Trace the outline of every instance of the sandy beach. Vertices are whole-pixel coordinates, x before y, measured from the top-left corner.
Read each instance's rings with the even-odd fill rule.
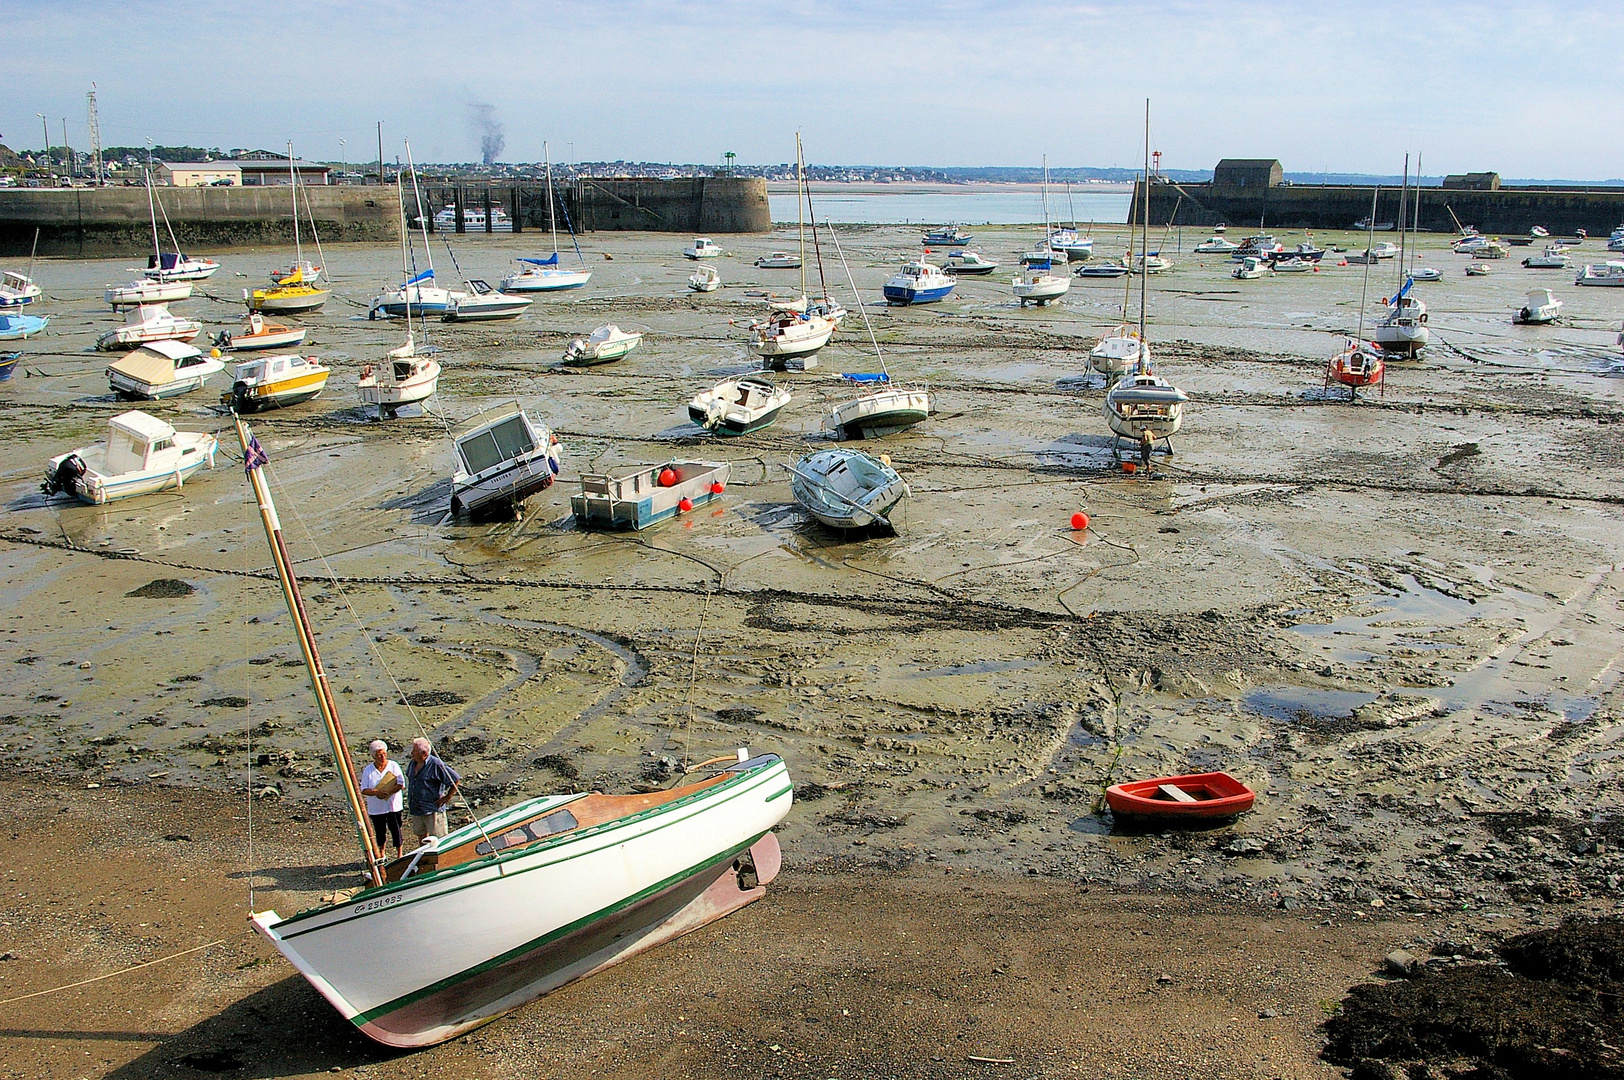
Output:
[[[447,370],[434,410],[382,423],[358,406],[355,375],[404,338],[404,326],[365,321],[365,303],[400,272],[398,249],[330,248],[336,290],[306,344],[335,370],[317,401],[255,419],[348,732],[356,745],[429,731],[484,809],[549,790],[624,790],[740,744],[784,755],[798,790],[781,834],[787,871],[763,903],[440,1049],[400,1059],[378,1054],[244,926],[250,875],[258,906],[294,910],[355,882],[356,861],[306,680],[239,468],[227,460],[177,492],[92,509],[39,495],[45,459],[102,437],[115,403],[90,344],[113,323],[99,296],[129,260],[39,263],[53,321],[0,390],[0,583],[10,661],[0,691],[0,747],[28,779],[0,786],[18,809],[0,940],[0,1000],[221,940],[219,947],[110,982],[9,1007],[0,1056],[15,1076],[190,1075],[182,1067],[244,1076],[463,1074],[478,1076],[1333,1076],[1319,1026],[1395,947],[1469,957],[1515,931],[1618,910],[1624,894],[1619,756],[1624,381],[1616,377],[1624,293],[1513,265],[1472,280],[1442,238],[1421,237],[1435,345],[1356,402],[1324,385],[1324,361],[1359,324],[1360,266],[1240,282],[1188,232],[1160,239],[1177,270],[1151,279],[1148,328],[1158,368],[1193,398],[1173,456],[1130,476],[1114,460],[1086,350],[1123,316],[1124,282],[1078,280],[1060,305],[1019,309],[1008,282],[1036,230],[977,230],[1001,271],[926,309],[885,309],[878,287],[918,245],[918,229],[846,227],[840,239],[891,376],[931,384],[938,414],[879,445],[913,487],[894,534],[842,538],[809,521],[790,497],[786,466],[824,441],[822,414],[878,363],[837,257],[822,251],[832,293],[853,311],[816,371],[782,375],[795,400],[772,428],[721,442],[685,421],[689,396],[754,364],[740,326],[799,276],[750,265],[795,234],[723,238],[722,291],[691,295],[679,236],[627,233],[583,238],[593,283],[580,295],[539,300],[520,322],[430,329]],[[565,473],[515,521],[478,526],[450,518],[447,423],[516,397],[561,436]],[[723,501],[640,535],[586,532],[568,514],[579,475],[682,455],[733,463]],[[1145,832],[1095,812],[1108,782],[1223,768],[1259,792],[1256,812],[1209,832]],[[234,329],[240,300],[287,251],[219,252],[226,269],[177,310]],[[566,341],[609,321],[648,335],[628,360],[585,372],[557,364]],[[462,271],[494,281],[543,236],[453,240]],[[144,408],[184,429],[223,433],[213,388]],[[1512,327],[1509,315],[1529,287],[1549,285],[1569,304],[1558,326]],[[1397,283],[1385,264],[1372,272],[1370,313]],[[1099,230],[1098,255],[1120,255],[1126,235]]]

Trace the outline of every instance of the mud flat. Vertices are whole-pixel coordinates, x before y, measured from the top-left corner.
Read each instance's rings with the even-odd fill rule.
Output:
[[[881,445],[914,488],[895,535],[847,540],[806,521],[790,497],[785,466],[822,441],[821,412],[847,392],[829,373],[876,369],[856,310],[817,372],[787,376],[797,397],[774,427],[736,441],[711,441],[683,419],[693,392],[752,364],[734,320],[760,309],[748,292],[792,288],[797,275],[749,265],[793,235],[731,239],[720,293],[694,297],[671,237],[624,233],[587,242],[594,280],[582,296],[541,300],[520,323],[433,331],[447,370],[436,412],[379,424],[354,399],[354,375],[404,333],[364,319],[364,304],[398,269],[388,247],[335,249],[338,288],[307,344],[336,369],[326,395],[256,421],[350,736],[404,741],[423,725],[465,775],[480,806],[560,788],[664,782],[680,760],[743,744],[784,754],[800,787],[783,837],[791,886],[682,954],[686,1004],[695,963],[733,972],[731,954],[861,891],[906,906],[909,883],[971,872],[989,897],[1066,896],[1104,920],[1069,937],[1146,933],[1164,949],[1182,941],[1136,904],[1167,903],[1196,926],[1274,911],[1298,935],[1328,922],[1354,938],[1307,940],[1333,1004],[1394,946],[1493,936],[1618,908],[1624,882],[1618,741],[1624,406],[1614,371],[1624,296],[1553,284],[1570,306],[1560,327],[1512,328],[1508,315],[1538,272],[1503,266],[1489,279],[1464,279],[1461,256],[1425,250],[1449,275],[1427,297],[1438,345],[1356,404],[1323,388],[1323,360],[1356,325],[1361,269],[1335,266],[1290,281],[1233,282],[1224,263],[1182,255],[1176,273],[1153,280],[1150,331],[1161,369],[1194,398],[1174,458],[1131,477],[1115,468],[1085,351],[1121,315],[1122,282],[1077,282],[1062,305],[1020,311],[1004,278],[962,282],[953,301],[918,310],[871,304],[918,231],[847,227],[841,236],[893,375],[933,384],[940,414]],[[162,800],[253,792],[266,813],[318,822],[336,799],[305,682],[240,475],[226,463],[176,494],[96,508],[44,503],[35,490],[45,458],[99,437],[115,404],[88,345],[110,322],[98,299],[123,264],[47,261],[38,268],[57,316],[0,392],[0,581],[8,678],[0,683],[0,746],[73,809],[90,793]],[[566,475],[516,522],[474,527],[448,519],[445,422],[514,396],[533,407],[564,439]],[[575,475],[681,454],[731,460],[734,479],[720,504],[634,537],[581,532],[567,515]],[[1259,810],[1228,826],[1196,834],[1133,830],[1094,813],[1101,790],[1115,778],[1224,767],[1259,790]],[[281,904],[282,867],[350,865],[341,829],[255,851],[266,903]],[[565,341],[609,320],[648,335],[629,360],[583,374],[557,365]],[[287,256],[285,251],[229,251],[223,279],[181,309],[229,327],[234,293]],[[493,281],[529,235],[458,244],[461,265]],[[1304,1020],[1292,1043],[1297,1072],[1253,1062],[1233,1075],[1317,1075],[1318,1029]],[[183,428],[225,428],[201,393],[150,408]],[[1011,265],[1032,235],[981,229],[982,251]],[[13,929],[52,912],[23,898],[7,901]],[[87,877],[61,904],[94,905],[98,887]],[[219,889],[217,868],[186,874],[199,891]],[[1019,922],[1021,904],[1008,899],[985,917]],[[1076,508],[1094,518],[1087,535],[1065,527]],[[1102,256],[1126,238],[1096,232]]]

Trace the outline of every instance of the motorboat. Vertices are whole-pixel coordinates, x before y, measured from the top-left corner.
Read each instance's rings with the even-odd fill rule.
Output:
[[[719,289],[722,283],[721,274],[712,266],[700,265],[688,279],[688,286],[690,290],[697,292],[713,292]]]
[[[1465,268],[1465,272],[1467,276],[1486,276],[1491,272],[1492,268],[1490,265],[1485,263],[1474,262],[1469,264]]]
[[[130,411],[110,417],[107,443],[78,448],[48,460],[43,489],[47,496],[63,493],[91,506],[183,486],[200,469],[212,466],[218,443],[213,434],[176,431],[170,424],[140,411]]]
[[[463,234],[489,233],[511,233],[513,229],[512,219],[503,207],[492,205],[488,217],[483,206],[463,206]],[[457,211],[454,204],[446,206],[432,217],[435,232],[453,233],[457,231]]]
[[[844,530],[868,527],[877,524],[891,527],[889,516],[900,502],[911,494],[909,486],[889,464],[854,449],[834,447],[804,455],[792,468],[790,483],[793,495],[806,512],[827,527]]]
[[[1145,255],[1135,256],[1132,264],[1135,272],[1143,272],[1149,274],[1164,273],[1173,270],[1173,263],[1155,251]]]
[[[1137,445],[1143,463],[1148,464],[1154,441],[1168,439],[1181,428],[1183,406],[1189,399],[1185,393],[1166,379],[1154,373],[1148,363],[1140,363],[1106,392],[1102,408],[1109,427],[1117,438]]]
[[[363,367],[357,383],[358,393],[363,404],[377,406],[379,419],[393,419],[401,408],[423,402],[436,393],[442,367],[433,357],[417,355],[414,336],[409,332],[406,344],[390,353],[380,362]]]
[[[108,285],[103,297],[115,310],[152,304],[173,302],[190,298],[194,287],[187,281],[161,281],[154,279],[143,278],[137,281],[122,285]]]
[[[493,288],[483,279],[472,279],[467,282],[467,292],[455,292],[442,318],[445,322],[489,321],[518,318],[533,304],[532,298],[512,295]]]
[[[1413,355],[1429,344],[1430,334],[1427,326],[1428,314],[1425,303],[1407,293],[1408,286],[1390,302],[1390,310],[1374,329],[1372,341],[1387,354]]]
[[[1507,258],[1510,252],[1508,247],[1496,241],[1490,241],[1470,252],[1474,258],[1481,260],[1494,260]]]
[[[1442,271],[1435,268],[1428,268],[1424,267],[1412,270],[1409,276],[1415,281],[1437,281],[1441,280],[1443,276]]]
[[[1378,346],[1358,340],[1347,340],[1343,349],[1328,361],[1326,373],[1327,386],[1332,381],[1349,387],[1353,398],[1357,398],[1359,389],[1382,381],[1385,373],[1385,362]]]
[[[320,280],[324,272],[323,267],[299,256],[289,265],[273,271],[268,275],[272,285],[284,285],[304,283],[314,285]]]
[[[1395,223],[1391,221],[1381,222],[1373,222],[1367,217],[1354,222],[1350,227],[1351,231],[1362,232],[1372,231],[1377,232],[1387,232],[1395,230]]]
[[[696,237],[691,245],[683,251],[684,256],[692,260],[719,258],[723,253],[722,249],[708,238],[704,237]]]
[[[760,376],[748,375],[725,380],[694,397],[688,407],[689,416],[695,424],[718,435],[733,436],[748,434],[771,424],[791,399],[791,392]]]
[[[1120,376],[1135,366],[1150,364],[1150,351],[1148,345],[1140,338],[1136,329],[1124,322],[1110,334],[1102,338],[1089,353],[1090,366],[1107,377]]]
[[[1240,280],[1248,280],[1261,278],[1267,275],[1270,268],[1268,263],[1260,257],[1254,256],[1247,256],[1242,262],[1231,271],[1231,277]]]
[[[245,327],[241,332],[234,334],[229,331],[221,331],[214,337],[215,348],[240,352],[269,349],[297,347],[302,344],[308,332],[308,328],[294,327],[266,322],[259,312],[250,312]]]
[[[953,291],[957,279],[928,262],[919,261],[904,264],[900,271],[883,285],[883,295],[887,303],[894,305],[914,305],[938,302],[946,298]]]
[[[220,263],[212,259],[196,258],[177,252],[156,253],[149,257],[148,265],[143,272],[144,276],[158,281],[195,281],[207,279],[220,269]]]
[[[1391,259],[1397,256],[1399,247],[1390,241],[1385,241],[1369,249],[1369,253],[1379,260]]]
[[[1543,226],[1535,225],[1530,230],[1529,234],[1531,238],[1538,239],[1548,238],[1550,235],[1549,231]]]
[[[221,398],[237,413],[250,413],[287,407],[313,399],[322,393],[331,371],[315,357],[295,354],[281,354],[252,359],[235,366],[232,390]]]
[[[774,269],[800,269],[803,264],[801,257],[793,253],[776,251],[768,255],[758,258],[754,265],[759,268]]]
[[[889,385],[888,375],[848,375],[844,378],[856,381],[877,381],[883,384],[853,399],[836,404],[824,418],[823,427],[841,438],[852,439],[878,438],[901,431],[925,421],[932,410],[930,391],[920,387],[899,387]]]
[[[1563,247],[1556,245],[1550,245],[1541,254],[1528,257],[1522,260],[1522,265],[1526,268],[1545,269],[1572,269],[1572,257]]]
[[[517,401],[481,413],[459,425],[453,432],[456,460],[452,481],[451,512],[477,518],[500,515],[513,516],[525,499],[551,486],[561,469],[561,453],[557,436],[542,423],[532,419]]]
[[[921,236],[921,243],[926,246],[959,247],[969,244],[973,239],[972,235],[955,226],[949,226],[930,231]]]
[[[51,316],[38,316],[16,313],[0,312],[0,341],[9,340],[22,340],[42,332],[47,328]]]
[[[1265,258],[1283,250],[1282,246],[1273,235],[1260,233],[1246,238],[1231,254],[1232,259],[1238,261],[1250,256]]]
[[[790,309],[776,309],[767,318],[751,323],[752,349],[768,362],[769,366],[780,366],[790,359],[810,357],[829,342],[838,325],[834,316]]]
[[[565,363],[580,366],[588,366],[612,362],[623,358],[639,345],[643,337],[642,333],[624,331],[614,324],[607,324],[597,328],[586,337],[573,339],[566,348],[563,357]]]
[[[581,494],[571,497],[571,510],[578,524],[584,527],[641,530],[721,498],[730,477],[731,466],[724,462],[672,460],[662,464],[638,467],[632,471],[615,474],[588,473],[581,476]]]
[[[984,258],[980,253],[970,250],[954,250],[944,259],[943,270],[957,277],[989,275],[998,268],[998,262]]]
[[[556,251],[546,258],[520,258],[516,260],[520,265],[519,269],[506,275],[501,281],[500,291],[504,293],[555,292],[583,287],[591,280],[592,272],[584,269],[584,264],[579,269],[566,269],[559,266],[559,255]]]
[[[1223,771],[1145,779],[1108,786],[1105,796],[1106,805],[1117,815],[1172,822],[1183,820],[1206,821],[1231,818],[1251,810],[1255,801],[1255,793],[1243,783]]]
[[[1236,251],[1241,246],[1219,235],[1215,235],[1195,245],[1193,251],[1198,254],[1219,254],[1228,255]]]
[[[1452,249],[1455,253],[1466,254],[1474,253],[1492,242],[1489,238],[1478,233],[1473,232],[1463,236],[1452,244]]]
[[[10,271],[0,274],[0,309],[9,308],[19,308],[32,304],[42,296],[42,288],[26,275]]]
[[[1317,268],[1314,261],[1293,255],[1289,257],[1278,257],[1270,263],[1270,269],[1276,273],[1292,273],[1313,271]]]
[[[1275,260],[1296,258],[1318,263],[1326,253],[1326,249],[1313,244],[1311,235],[1306,241],[1298,243],[1294,248],[1286,249],[1282,246],[1278,247],[1272,256]]]
[[[1513,323],[1533,325],[1551,323],[1557,319],[1563,306],[1563,302],[1555,297],[1550,289],[1541,288],[1530,290],[1523,305],[1517,310],[1513,317]]]
[[[177,340],[160,340],[145,344],[110,364],[106,370],[111,390],[121,399],[156,400],[191,392],[200,388],[214,375],[224,371],[225,364],[214,355],[206,354],[193,346]]]
[[[1081,278],[1117,278],[1127,275],[1132,272],[1128,266],[1109,261],[1097,263],[1091,262],[1079,268],[1073,272],[1074,276]]]
[[[1025,268],[1021,274],[1012,280],[1013,292],[1024,308],[1029,302],[1042,306],[1066,294],[1070,284],[1070,275],[1053,272],[1049,263],[1035,263]]]
[[[106,332],[97,339],[97,348],[106,350],[163,340],[191,341],[202,331],[202,323],[197,320],[183,318],[170,313],[167,304],[161,303],[141,306],[127,311],[125,325]]]
[[[1575,284],[1589,286],[1624,286],[1624,261],[1610,260],[1599,264],[1585,264],[1575,278]]]

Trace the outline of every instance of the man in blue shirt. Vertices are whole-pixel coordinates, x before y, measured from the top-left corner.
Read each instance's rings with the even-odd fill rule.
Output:
[[[455,794],[462,778],[458,773],[433,753],[428,738],[416,738],[412,743],[409,763],[406,768],[408,817],[410,829],[420,845],[428,836],[443,837],[448,831],[445,808]]]

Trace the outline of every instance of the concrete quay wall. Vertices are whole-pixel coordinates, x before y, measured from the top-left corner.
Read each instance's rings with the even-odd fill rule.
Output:
[[[151,252],[152,232],[146,188],[108,187],[64,189],[0,189],[0,257],[27,257],[39,229],[39,254],[66,257],[136,256]],[[293,243],[290,191],[287,186],[241,187],[159,188],[155,192],[183,251],[204,250],[236,246]],[[322,243],[398,240],[398,211],[392,187],[313,187],[300,189],[302,235],[310,243],[306,196]],[[163,246],[168,250],[170,241],[161,215],[158,228]]]
[[[1347,229],[1370,213],[1372,187],[1297,185],[1250,189],[1217,189],[1207,184],[1155,183],[1150,186],[1149,224],[1164,227],[1172,218],[1178,225],[1209,226],[1224,222],[1233,229]],[[1456,219],[1489,234],[1525,235],[1535,225],[1546,227],[1553,235],[1574,235],[1581,227],[1590,235],[1604,237],[1624,219],[1624,189],[1514,188],[1485,191],[1428,187],[1420,190],[1420,230],[1453,233]],[[1383,187],[1378,194],[1376,221],[1397,221],[1401,189]],[[1137,224],[1145,192],[1137,183],[1129,220]],[[1416,190],[1411,189],[1406,222],[1413,211]]]
[[[766,182],[762,178],[710,177],[671,179],[582,179],[554,186],[555,212],[560,232],[570,225],[579,233],[598,231],[657,231],[700,234],[751,233],[771,231]],[[490,206],[504,209],[515,224],[515,232],[548,229],[547,189],[545,184],[462,184],[430,183],[423,186],[424,209],[432,214],[460,205],[465,213]]]

